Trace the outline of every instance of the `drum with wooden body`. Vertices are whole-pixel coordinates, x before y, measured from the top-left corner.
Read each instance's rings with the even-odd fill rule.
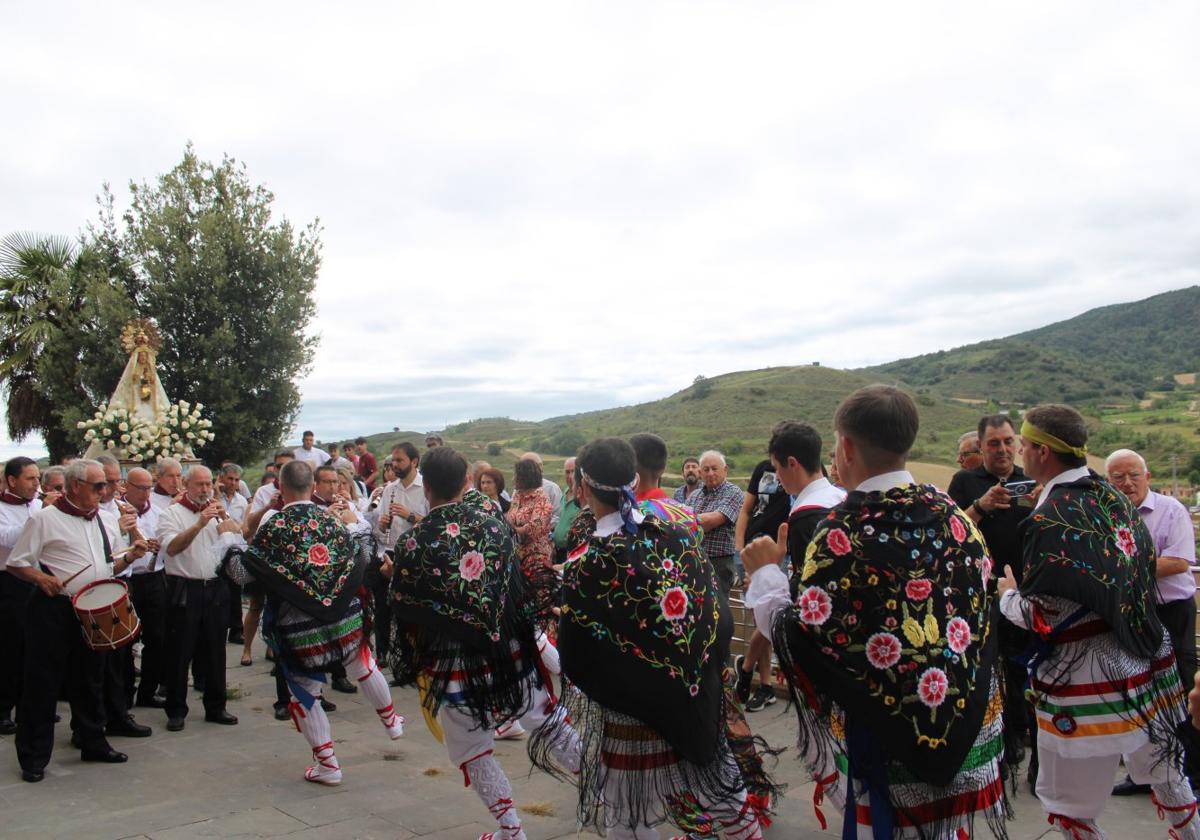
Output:
[[[72,605],[81,625],[86,644],[94,651],[113,651],[133,643],[140,633],[140,622],[130,598],[127,585],[119,579],[106,579],[92,582],[79,591],[72,599]]]

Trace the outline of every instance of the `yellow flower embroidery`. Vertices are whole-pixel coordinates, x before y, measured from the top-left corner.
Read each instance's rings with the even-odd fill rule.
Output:
[[[940,635],[938,622],[936,618],[933,614],[928,614],[924,621],[924,633],[926,638],[930,644],[936,643]]]
[[[905,635],[913,647],[922,647],[925,643],[925,637],[920,624],[915,619],[910,617],[904,620],[902,628]]]
[[[816,562],[808,558],[804,563],[801,575],[801,581],[807,581],[818,569]]]
[[[897,607],[897,602],[893,599],[889,599],[885,605],[888,610],[895,610]]]
[[[868,577],[868,585],[873,587],[878,584],[878,576],[873,574]]]

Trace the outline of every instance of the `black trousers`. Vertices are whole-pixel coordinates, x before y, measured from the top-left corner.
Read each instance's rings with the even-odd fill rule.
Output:
[[[368,572],[368,580],[373,600],[374,640],[374,654],[378,662],[387,663],[390,646],[392,615],[390,604],[390,580],[379,573],[381,562],[372,562]]]
[[[186,718],[188,711],[187,697],[189,668],[193,655],[204,657],[204,685],[203,702],[206,713],[220,712],[225,709],[225,635],[227,631],[228,588],[223,578],[198,580],[166,575],[167,603],[167,630],[169,654],[166,711],[169,718]]]
[[[241,633],[243,617],[242,614],[242,586],[236,583],[231,579],[227,579],[227,584],[229,592],[228,617],[228,631],[235,633]]]
[[[70,704],[73,724],[84,750],[106,750],[109,746],[104,734],[104,714],[101,694],[104,668],[104,655],[86,647],[79,622],[66,596],[49,597],[37,589],[28,602],[26,614],[26,644],[22,694],[17,717],[18,728],[15,741],[19,763],[24,770],[44,770],[50,759],[54,742],[55,708],[62,687]]]
[[[106,723],[119,723],[129,716],[129,708],[128,691],[132,685],[133,659],[133,646],[130,644],[118,650],[103,653],[104,668],[102,686],[102,697]]]
[[[25,622],[27,604],[35,587],[11,574],[0,570],[0,719],[7,719],[11,717],[20,700],[23,673]]]
[[[1197,620],[1196,605],[1192,597],[1156,605],[1156,611],[1171,640],[1176,660],[1177,669],[1185,692],[1189,692],[1193,688],[1197,667],[1196,627]],[[1200,782],[1200,757],[1195,750],[1185,748],[1185,770],[1190,779]]]
[[[131,575],[129,581],[132,601],[141,623],[141,637],[142,645],[140,681],[136,689],[135,703],[148,703],[160,687],[166,684],[167,662],[166,601],[165,574],[161,571]],[[128,685],[128,692],[134,692],[132,681]]]

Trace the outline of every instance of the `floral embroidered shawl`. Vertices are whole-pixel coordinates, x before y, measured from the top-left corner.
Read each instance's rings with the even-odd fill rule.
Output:
[[[1094,472],[1079,481],[1053,486],[1047,499],[1021,524],[1024,570],[1020,591],[1023,596],[1042,594],[1066,598],[1097,613],[1113,631],[1116,641],[1128,652],[1139,657],[1153,657],[1162,643],[1163,629],[1155,608],[1155,551],[1151,537],[1139,514],[1127,497]]]
[[[693,531],[650,515],[643,520],[635,537],[622,530],[604,538],[591,536],[584,553],[564,566],[559,648],[564,674],[590,699],[614,711],[635,717],[658,732],[685,759],[701,766],[714,758],[724,734],[721,674],[732,634],[732,621],[716,587],[714,574]]]
[[[880,760],[901,762],[916,778],[938,786],[947,785],[959,770],[978,733],[988,704],[995,653],[997,605],[990,561],[980,533],[950,499],[933,486],[906,485],[883,492],[853,493],[818,525],[801,564],[799,590],[792,607],[778,613],[772,635],[800,715],[801,747],[821,755],[834,746],[829,740],[831,701],[844,711],[848,729],[855,726],[877,745]]]
[[[335,516],[310,504],[294,504],[273,515],[258,531],[252,543],[244,549],[234,549],[247,569],[269,594],[280,597],[313,618],[323,622],[336,622],[343,618],[361,585],[366,564],[361,545]]]

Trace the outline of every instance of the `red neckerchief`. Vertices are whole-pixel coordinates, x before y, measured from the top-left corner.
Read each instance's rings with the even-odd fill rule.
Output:
[[[203,506],[197,506],[185,492],[179,503],[191,512],[198,514],[207,507],[208,502]]]
[[[99,508],[94,508],[89,512],[84,511],[69,501],[65,494],[56,501],[55,505],[59,510],[72,516],[78,517],[90,522],[96,518]]]
[[[143,507],[139,507],[134,505],[128,501],[127,497],[122,497],[122,501],[134,507],[139,517],[143,516],[151,509],[152,505],[148,497]]]
[[[311,497],[311,501],[320,508],[329,508],[330,502],[314,492]]]
[[[0,495],[0,502],[15,506],[18,505],[23,505],[27,506],[31,503],[32,499],[26,499],[5,489]]]
[[[636,494],[636,501],[639,502],[647,500],[660,499],[664,499],[668,498],[667,494],[658,486]]]
[[[160,484],[156,483],[152,492],[158,495],[166,496],[172,498],[176,495],[168,492],[163,489]]]

